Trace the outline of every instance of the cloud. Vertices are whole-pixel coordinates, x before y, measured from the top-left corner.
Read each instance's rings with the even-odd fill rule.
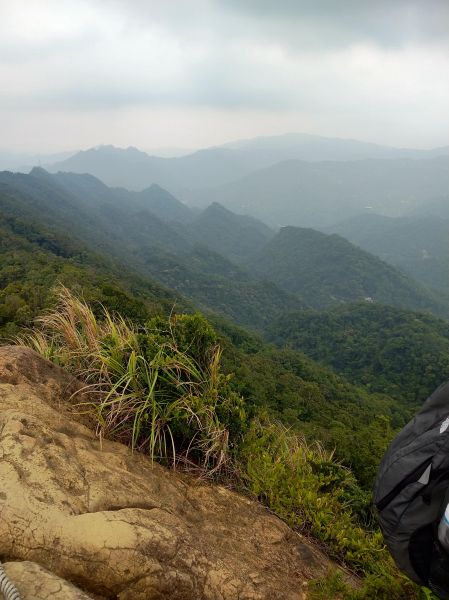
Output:
[[[280,36],[288,34],[290,42],[300,47],[305,43],[326,46],[346,46],[354,43],[369,42],[377,45],[392,46],[407,44],[411,42],[419,43],[434,42],[438,40],[447,41],[449,22],[449,5],[446,0],[375,0],[319,0],[281,0],[219,0],[223,7],[233,12],[250,17],[264,23],[272,34]]]
[[[424,125],[436,143],[443,143],[449,98],[446,76],[449,66],[447,34],[449,5],[439,0],[342,1],[281,0],[177,0],[173,2],[143,0],[38,0],[33,4],[23,0],[3,0],[0,9],[0,80],[2,84],[0,111],[17,120],[39,114],[75,115],[78,124],[84,113],[87,124],[95,128],[94,115],[103,114],[98,129],[99,143],[107,122],[128,111],[145,112],[148,119],[159,111],[172,111],[174,121],[186,123],[180,112],[211,111],[222,115],[223,137],[227,134],[232,113],[239,124],[244,111],[255,132],[263,133],[276,122],[321,124],[353,122],[349,136],[362,124],[359,137],[367,137],[370,129],[366,124],[383,122],[391,131],[391,124],[407,138],[412,123]],[[161,139],[160,144],[177,144],[174,131],[169,131],[170,139]]]

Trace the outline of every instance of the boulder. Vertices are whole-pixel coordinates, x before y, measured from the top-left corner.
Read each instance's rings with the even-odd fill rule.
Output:
[[[3,565],[4,570],[10,581],[14,581],[14,584],[20,594],[22,600],[92,600],[92,596],[86,594],[68,582],[51,573],[36,563],[25,561],[19,562],[9,562]]]
[[[125,600],[297,600],[307,597],[307,581],[324,576],[334,566],[311,541],[294,532],[259,504],[226,488],[209,484],[152,463],[147,456],[133,452],[122,444],[98,439],[86,420],[74,412],[73,404],[83,396],[72,396],[82,385],[66,372],[25,347],[0,346],[0,557],[2,561],[27,561],[7,564],[7,571],[18,587],[29,590],[32,571],[52,586],[61,579],[74,585],[63,598],[101,598]],[[47,598],[41,594],[25,591],[24,598]]]

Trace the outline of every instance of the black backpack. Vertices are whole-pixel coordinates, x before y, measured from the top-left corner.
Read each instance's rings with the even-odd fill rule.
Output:
[[[449,381],[438,388],[427,400],[414,419],[407,424],[390,445],[381,463],[374,488],[374,502],[378,512],[378,519],[386,544],[398,567],[418,584],[427,586],[443,600],[449,600],[449,554],[439,543],[437,534],[439,522],[449,501]]]

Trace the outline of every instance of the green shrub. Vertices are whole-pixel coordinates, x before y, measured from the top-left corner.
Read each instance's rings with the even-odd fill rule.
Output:
[[[352,508],[351,489],[355,482],[350,471],[334,460],[333,454],[325,451],[319,443],[310,444],[281,425],[254,420],[247,434],[242,449],[243,472],[249,490],[293,528],[322,542],[330,556],[338,560],[364,578],[362,588],[358,590],[347,589],[348,597],[366,600],[376,598],[384,600],[405,599],[417,598],[415,586],[397,571],[390,556],[384,546],[380,532],[368,532],[357,524]]]
[[[103,307],[101,318],[97,317],[88,305],[74,296],[65,288],[59,288],[57,308],[41,317],[35,330],[17,341],[32,346],[42,354],[68,369],[85,382],[89,400],[82,405],[82,409],[95,415],[98,433],[129,444],[133,448],[146,451],[151,457],[167,464],[183,461],[211,473],[223,468],[230,457],[230,430],[236,441],[244,427],[245,415],[242,399],[228,387],[228,378],[220,369],[221,350],[217,343],[214,331],[201,315],[185,315],[152,319],[145,328],[137,329],[120,317],[114,317]]]

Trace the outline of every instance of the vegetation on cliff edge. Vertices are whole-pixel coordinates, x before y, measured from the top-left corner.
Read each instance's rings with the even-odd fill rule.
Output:
[[[90,410],[100,433],[147,452],[155,459],[173,464],[188,463],[210,474],[219,473],[235,485],[237,481],[295,529],[320,541],[329,554],[364,578],[360,589],[345,586],[345,597],[355,599],[400,599],[418,597],[414,585],[399,574],[384,546],[379,532],[362,526],[357,511],[359,488],[353,474],[317,443],[309,443],[300,435],[268,420],[262,409],[251,419],[244,409],[244,399],[230,387],[230,375],[223,375],[220,366],[220,352],[215,331],[202,315],[174,315],[149,319],[144,327],[136,327],[121,317],[112,315],[104,308],[98,318],[87,304],[63,288],[59,292],[59,307],[40,318],[36,330],[19,339],[84,379],[89,400],[77,408]]]

